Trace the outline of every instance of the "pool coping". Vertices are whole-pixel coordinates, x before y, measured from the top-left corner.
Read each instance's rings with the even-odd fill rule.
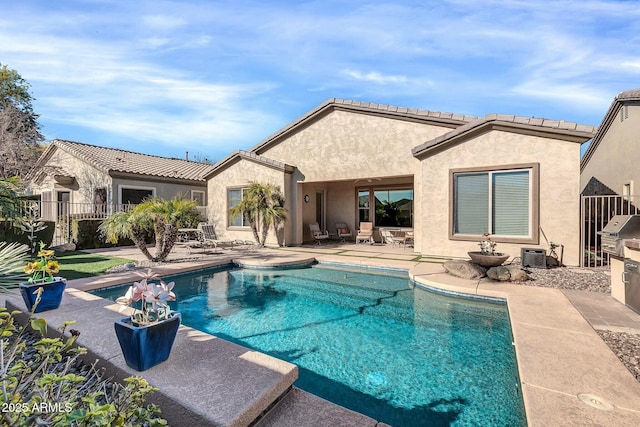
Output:
[[[502,299],[506,301],[511,323],[523,398],[529,426],[569,425],[640,426],[640,384],[613,353],[587,321],[560,290],[496,282],[486,278],[479,280],[467,280],[451,276],[440,266],[420,264],[409,270],[409,277],[416,283],[456,294]]]
[[[200,270],[232,263],[241,264],[250,267],[273,267],[282,263],[289,266],[312,258],[321,263],[397,271],[406,271],[413,283],[458,296],[487,297],[506,301],[511,323],[528,426],[592,424],[623,426],[640,426],[640,384],[626,368],[560,290],[502,283],[487,280],[466,280],[447,275],[440,264],[370,258],[354,258],[329,254],[290,254],[283,257],[281,253],[268,251],[255,255],[235,254],[210,260],[163,265],[152,269],[162,276]],[[347,419],[362,425],[383,425],[371,419],[289,386],[289,392],[271,393],[268,399],[283,399],[258,425],[298,426],[301,419],[320,420],[330,416],[334,420]],[[77,292],[127,283],[138,278],[129,272],[69,281],[67,292]],[[178,394],[164,393],[161,399],[163,406],[172,408],[174,398],[179,404],[186,391],[182,390]],[[185,333],[193,335],[198,340],[225,341],[191,330]],[[54,310],[57,314],[52,318],[67,320],[79,313]],[[610,411],[600,410],[607,405],[594,403],[598,398],[613,405]],[[190,360],[195,355],[190,351],[178,356],[180,360]],[[191,408],[188,401],[187,410],[202,417],[202,408]],[[165,379],[158,383],[150,382],[160,387],[171,386],[170,380]],[[113,346],[120,353],[117,342],[108,344],[100,342],[97,346]],[[162,365],[172,372],[174,362]],[[117,355],[106,360],[118,364]],[[87,313],[91,321],[95,316],[91,313]],[[122,360],[125,374],[128,369]],[[130,369],[127,374],[138,374]],[[146,378],[149,370],[141,374]]]

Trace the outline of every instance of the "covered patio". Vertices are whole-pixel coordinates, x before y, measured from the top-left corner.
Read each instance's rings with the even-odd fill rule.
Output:
[[[336,239],[340,241],[337,230],[339,224],[346,224],[351,234],[344,239],[347,243],[353,243],[361,222],[372,222],[374,229],[374,242],[382,244],[392,244],[390,231],[414,231],[414,178],[412,174],[404,176],[378,176],[335,181],[309,182],[298,182],[296,192],[301,200],[293,218],[297,232],[302,234],[302,244],[315,243],[308,225],[318,223],[321,230],[325,230],[330,234],[329,243]]]

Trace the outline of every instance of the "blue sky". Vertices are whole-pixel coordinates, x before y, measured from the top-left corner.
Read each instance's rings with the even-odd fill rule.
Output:
[[[46,139],[59,138],[165,156],[184,157],[186,151],[201,158],[219,160],[235,150],[249,148],[331,97],[480,116],[491,113],[515,114],[598,125],[617,92],[640,87],[640,5],[638,1],[447,0],[433,1],[333,1],[260,1],[64,0],[3,1],[0,17],[0,63],[18,71],[29,83]]]

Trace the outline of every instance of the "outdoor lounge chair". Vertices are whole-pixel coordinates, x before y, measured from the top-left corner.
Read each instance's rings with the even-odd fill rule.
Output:
[[[215,231],[215,225],[206,223],[201,223],[197,226],[201,231],[201,235],[202,243],[204,247],[213,247],[214,249],[221,248],[231,248],[235,245],[234,241],[226,241],[217,239]]]
[[[374,244],[373,235],[373,222],[361,222],[360,225],[360,229],[359,229],[355,239],[355,243],[357,244],[360,242],[366,241],[370,244]]]
[[[352,236],[351,230],[348,227],[346,223],[342,222],[339,222],[335,224],[337,236],[341,241],[342,242],[346,242],[346,238]]]
[[[313,224],[309,224],[309,227],[312,235],[317,245],[321,245],[321,241],[329,239],[330,236],[328,231],[326,230],[320,230],[319,224],[317,223],[311,223]]]
[[[390,230],[392,237],[393,246],[398,245],[402,245],[405,249],[408,244],[413,244],[413,231],[397,230]]]

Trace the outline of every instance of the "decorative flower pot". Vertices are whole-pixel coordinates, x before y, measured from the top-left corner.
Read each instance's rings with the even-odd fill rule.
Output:
[[[483,267],[487,267],[487,268],[499,266],[503,264],[509,257],[509,254],[498,253],[491,255],[476,251],[477,252],[468,252],[469,257],[471,258],[472,262]]]
[[[58,308],[60,304],[67,282],[65,278],[58,277],[54,277],[52,281],[46,281],[40,280],[32,283],[26,282],[20,283],[20,290],[24,301],[27,307],[28,311],[30,311],[35,303],[37,296],[35,293],[39,287],[43,288],[41,299],[34,312],[37,313]]]
[[[142,326],[132,326],[130,317],[121,318],[114,323],[115,330],[123,355],[128,366],[138,371],[144,371],[168,359],[179,327],[181,322],[181,313],[173,312],[168,319],[153,324]]]

